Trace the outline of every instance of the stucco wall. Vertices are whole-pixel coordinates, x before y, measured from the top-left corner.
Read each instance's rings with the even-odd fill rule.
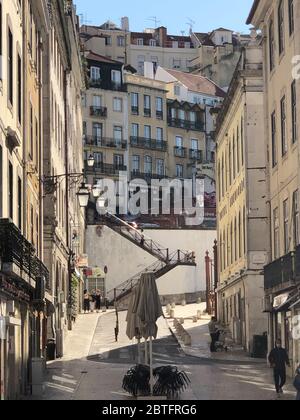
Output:
[[[162,230],[149,230],[144,232],[145,236],[148,236],[170,250],[174,250],[178,249],[195,251],[196,255],[197,267],[178,267],[157,281],[161,296],[194,293],[205,290],[205,271],[204,260],[206,250],[212,250],[216,236],[216,231]],[[95,226],[88,226],[86,233],[86,252],[89,256],[89,265],[92,267],[108,267],[108,274],[106,280],[106,286],[107,292],[122,283],[154,262],[155,258],[108,228],[103,226],[101,237],[97,235]]]

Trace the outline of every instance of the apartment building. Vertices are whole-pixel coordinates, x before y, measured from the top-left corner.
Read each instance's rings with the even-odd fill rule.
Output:
[[[263,313],[264,285],[263,268],[268,261],[269,249],[267,191],[267,152],[264,146],[264,137],[262,48],[259,44],[260,41],[253,30],[252,41],[243,52],[237,67],[226,98],[217,119],[216,139],[217,145],[217,218],[219,253],[218,319],[229,328],[235,342],[242,345],[249,353],[256,354],[257,336],[263,337],[267,330],[267,316]]]
[[[264,116],[265,122],[264,129],[266,140],[269,194],[268,199],[270,224],[271,250],[269,258],[269,263],[265,268],[265,309],[269,314],[269,347],[273,346],[276,339],[281,338],[284,346],[288,351],[294,367],[300,363],[300,347],[293,330],[297,328],[300,311],[299,300],[299,261],[300,257],[299,236],[299,189],[300,185],[299,170],[299,140],[298,136],[299,112],[299,79],[294,64],[295,56],[299,56],[300,23],[299,25],[300,5],[298,1],[266,0],[255,0],[247,22],[253,25],[262,32],[262,39],[265,89],[264,106]]]
[[[152,179],[163,179],[169,174],[168,159],[167,105],[166,97],[167,93],[165,83],[146,78],[138,75],[127,74],[125,77],[129,98],[128,106],[130,142],[129,155],[129,171],[131,180],[137,178],[146,180],[148,182]]]
[[[0,101],[1,105],[0,128],[0,252],[1,260],[0,285],[0,399],[17,399],[28,390],[31,380],[31,358],[42,356],[44,327],[43,320],[47,313],[43,293],[43,287],[49,276],[48,271],[42,261],[42,250],[40,242],[41,214],[37,213],[40,190],[39,176],[40,164],[39,152],[41,139],[39,133],[41,118],[40,100],[41,96],[41,73],[39,65],[40,41],[46,37],[49,26],[46,2],[40,1],[35,8],[34,14],[30,13],[31,1],[13,1],[0,2],[0,48],[1,62]],[[27,102],[30,98],[35,119],[28,119]],[[29,95],[24,94],[25,86],[28,86]],[[33,32],[36,20],[40,22]],[[34,151],[29,160],[29,151]],[[32,60],[28,63],[30,51]]]
[[[83,133],[84,149],[85,171],[88,183],[92,185],[97,184],[98,179],[107,178],[117,179],[119,176],[119,172],[127,171],[128,165],[128,96],[124,78],[124,74],[123,63],[108,58],[97,54],[93,52],[86,52],[86,58],[89,83],[88,90],[83,96]],[[94,159],[94,166],[89,168],[88,161],[91,155]]]
[[[189,68],[192,73],[201,75],[210,79],[223,88],[228,88],[230,84],[242,51],[243,47],[247,46],[250,40],[250,35],[243,35],[224,28],[219,28],[209,33],[191,32],[191,38],[197,52],[197,56],[191,62]]]

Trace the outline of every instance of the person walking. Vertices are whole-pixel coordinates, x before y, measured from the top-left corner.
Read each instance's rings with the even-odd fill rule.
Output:
[[[296,371],[296,376],[294,382],[294,386],[297,391],[297,395],[296,400],[300,401],[300,364]]]
[[[101,302],[102,296],[100,290],[97,290],[95,296],[95,309],[98,314],[101,309]]]
[[[89,313],[90,311],[90,293],[89,295],[88,290],[84,290],[84,313]]]
[[[274,378],[276,391],[278,396],[284,393],[283,388],[286,382],[286,366],[290,367],[290,363],[288,354],[286,350],[282,347],[282,343],[280,339],[277,339],[275,347],[270,353],[268,359],[270,364],[274,371]]]
[[[211,338],[211,342],[210,351],[213,353],[217,351],[216,348],[216,344],[219,339],[220,333],[217,318],[213,316],[209,324],[208,325],[209,331]]]

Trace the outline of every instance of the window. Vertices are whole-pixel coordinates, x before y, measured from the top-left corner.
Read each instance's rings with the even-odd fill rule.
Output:
[[[137,45],[142,46],[144,45],[144,41],[141,37],[140,39],[137,39]]]
[[[235,180],[236,176],[236,148],[235,135],[233,135],[233,157],[232,155],[233,161],[233,180]]]
[[[117,39],[117,46],[120,47],[125,47],[125,37],[123,36],[118,36]]]
[[[274,29],[274,25],[273,21],[270,22],[269,31],[269,62],[270,70],[271,72],[274,68],[275,64],[275,44]]]
[[[100,81],[101,78],[101,74],[100,69],[99,67],[91,67],[90,71],[91,79],[93,82],[98,81]]]
[[[138,74],[143,75],[144,73],[144,64],[146,59],[145,56],[138,56]]]
[[[286,255],[289,251],[289,217],[288,200],[285,200],[283,204],[283,208],[284,234],[284,252]]]
[[[280,1],[278,9],[278,31],[279,49],[279,54],[282,54],[284,50],[284,7],[284,2],[285,1],[281,0]]]
[[[174,88],[174,95],[179,96],[180,96],[181,90],[180,86],[179,85],[175,85]]]
[[[165,174],[165,167],[164,160],[162,159],[157,159],[156,163],[156,167],[157,175],[162,176],[166,175]]]
[[[31,102],[30,104],[30,151],[29,149],[30,158],[33,162],[34,156],[34,135],[33,118],[33,108]]]
[[[232,164],[232,144],[230,141],[229,146],[229,183],[230,187],[232,183],[232,169],[233,165]]]
[[[176,69],[180,69],[181,67],[181,60],[178,60],[174,59],[173,62],[173,68]]]
[[[11,105],[13,105],[13,97],[14,93],[13,86],[13,55],[14,51],[13,46],[13,37],[12,33],[10,29],[8,29],[8,98]]]
[[[101,145],[102,135],[102,124],[97,123],[93,123],[93,136],[97,143],[100,142]]]
[[[291,87],[291,98],[292,118],[292,141],[294,144],[297,140],[297,102],[296,85],[296,81],[294,80]]]
[[[155,39],[151,39],[150,42],[150,46],[155,47],[156,47],[156,40]]]
[[[86,93],[83,93],[81,99],[82,107],[86,108],[87,106],[87,97]]]
[[[148,95],[144,95],[144,115],[148,117],[151,117],[151,97]]]
[[[274,111],[271,116],[271,128],[272,146],[272,163],[273,169],[277,164],[277,148],[276,129],[276,115],[275,111]]]
[[[121,145],[123,137],[123,130],[121,126],[114,126],[113,133],[115,142],[119,145]]]
[[[176,136],[176,147],[179,149],[183,148],[183,138],[179,136]]]
[[[194,151],[198,151],[199,149],[198,140],[196,139],[192,139],[191,142],[191,149]]]
[[[136,155],[133,155],[132,158],[132,168],[133,172],[140,172],[140,156]]]
[[[185,48],[191,48],[191,43],[189,42],[185,42],[184,44]]]
[[[112,70],[112,75],[111,73],[113,85],[114,83],[117,87],[121,85],[121,72],[117,70]]]
[[[17,77],[17,93],[18,91],[17,99],[18,101],[17,116],[19,124],[21,124],[22,118],[22,64],[20,55],[18,53],[18,58]]]
[[[157,119],[163,119],[163,99],[159,97],[157,97],[156,100],[156,115]]]
[[[105,41],[106,46],[111,46],[112,44],[112,37],[110,36],[106,36]]]
[[[135,139],[137,139],[139,136],[139,126],[140,125],[133,123],[131,127],[131,136]]]
[[[123,107],[123,103],[122,98],[114,98],[113,103],[113,110],[116,112],[122,112]]]
[[[139,94],[137,93],[131,93],[131,110],[132,114],[137,115],[139,114]]]
[[[288,145],[287,145],[286,126],[286,97],[284,96],[281,100],[280,106],[281,108],[281,134],[282,152],[282,156],[284,156],[287,152]]]
[[[163,128],[157,128],[156,131],[156,138],[157,142],[161,142],[159,143],[163,142]]]
[[[289,31],[290,37],[294,32],[294,0],[288,0],[289,18]]]
[[[103,164],[103,153],[101,152],[97,152],[95,153],[94,154],[95,164],[96,168],[98,165],[98,167]]]
[[[97,95],[94,95],[93,98],[93,107],[96,108],[101,108],[102,104],[102,97]]]
[[[176,167],[176,177],[179,178],[183,178],[183,165],[181,165],[177,164]]]
[[[13,220],[14,215],[13,202],[14,202],[13,197],[14,192],[13,185],[13,180],[14,182],[13,175],[13,167],[11,163],[9,161],[8,174],[8,201],[9,213],[9,217]]]
[[[122,155],[115,154],[113,157],[114,167],[117,168],[122,168],[120,167],[124,166],[124,156]]]
[[[241,212],[239,212],[238,228],[239,242],[238,249],[239,247],[239,259],[242,255],[242,227]]]
[[[243,167],[244,164],[244,124],[243,126],[244,122],[243,117],[241,119],[241,163]]]
[[[171,111],[171,117],[172,119],[176,119],[177,115],[177,112],[175,108],[172,108]]]
[[[192,123],[196,123],[196,113],[192,111],[190,113],[190,120]]]
[[[37,212],[36,215],[36,222],[35,220],[36,227],[35,234],[36,232],[36,237],[35,241],[36,251],[38,255],[39,253],[39,217]]]
[[[150,156],[145,156],[144,167],[146,175],[147,174],[152,174],[152,157]]]
[[[240,147],[239,130],[239,126],[237,129],[237,171],[238,175],[240,171]]]
[[[179,46],[178,41],[173,41],[172,44],[172,48],[178,48]]]
[[[293,193],[293,218],[294,238],[294,246],[297,247],[299,243],[299,197],[298,190]]]
[[[145,127],[144,125],[144,135],[145,139],[150,140],[151,138],[151,126],[146,125]]]

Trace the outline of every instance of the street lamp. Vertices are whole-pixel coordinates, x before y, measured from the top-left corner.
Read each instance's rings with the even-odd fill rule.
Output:
[[[80,187],[79,192],[78,190],[77,196],[79,200],[79,204],[81,208],[85,208],[89,205],[88,204],[90,193],[85,183],[83,182]]]
[[[88,167],[90,168],[94,167],[95,161],[94,155],[92,153],[88,156],[87,163]]]
[[[99,214],[102,215],[107,213],[106,206],[107,199],[105,197],[101,196],[97,198],[96,207]]]
[[[95,184],[92,190],[93,196],[93,197],[97,199],[101,194],[101,189],[100,185],[96,184],[96,186]]]

